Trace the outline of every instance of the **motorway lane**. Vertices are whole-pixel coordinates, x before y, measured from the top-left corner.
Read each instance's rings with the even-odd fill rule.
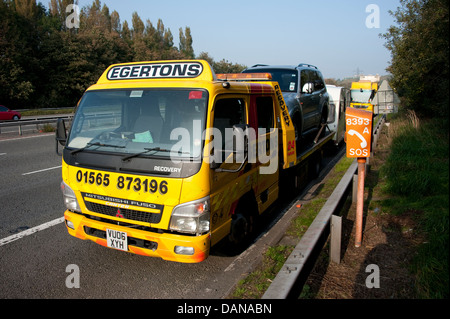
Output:
[[[61,163],[61,157],[57,156],[54,150],[54,134],[0,141],[0,167],[0,239],[60,217],[64,207],[60,190],[61,170],[57,168],[41,172],[35,172],[44,169],[58,167]]]

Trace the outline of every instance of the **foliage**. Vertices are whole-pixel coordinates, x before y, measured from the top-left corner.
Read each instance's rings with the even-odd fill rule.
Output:
[[[198,57],[200,59],[206,60],[211,66],[216,74],[225,73],[239,73],[243,71],[243,70],[247,68],[245,65],[238,64],[234,64],[224,59],[218,62],[215,62],[213,58],[207,53],[205,52],[201,52]]]
[[[416,287],[419,298],[448,298],[449,294],[449,188],[449,139],[448,132],[442,119],[437,119],[422,121],[420,125],[414,125],[410,118],[406,121],[397,119],[391,122],[389,130],[394,132],[391,145],[391,152],[381,171],[386,178],[385,192],[392,197],[382,203],[384,208],[393,214],[399,214],[410,213],[416,218],[427,241],[420,244],[412,264],[411,269],[416,277]]]
[[[391,26],[383,37],[387,40],[385,45],[391,52],[392,59],[391,64],[387,69],[393,76],[391,84],[397,91],[405,108],[416,111],[419,115],[428,117],[439,116],[448,117],[449,99],[449,0],[400,0],[401,7],[397,8],[397,12],[391,12],[397,21],[397,26]]]
[[[132,14],[131,27],[127,21],[121,22],[118,12],[112,11],[98,0],[93,0],[91,5],[81,8],[78,27],[73,27],[75,13],[68,5],[78,4],[77,0],[50,0],[48,11],[41,3],[36,4],[36,0],[0,0],[0,76],[0,103],[14,109],[23,108],[73,107],[81,97],[86,88],[95,83],[104,70],[111,64],[134,61],[146,61],[166,59],[190,59],[195,58],[190,27],[179,28],[179,47],[175,46],[172,31],[166,27],[160,18],[155,27],[149,19],[144,23],[136,11]],[[233,70],[243,68],[223,60],[217,64],[221,70],[226,69]]]

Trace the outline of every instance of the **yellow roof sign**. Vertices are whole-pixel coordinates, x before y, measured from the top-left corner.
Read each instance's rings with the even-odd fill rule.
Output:
[[[99,79],[98,83],[104,83],[114,81],[144,80],[161,79],[182,79],[184,78],[211,81],[216,79],[215,75],[209,64],[205,61],[201,60],[182,61],[175,60],[171,61],[133,62],[135,63],[116,64],[109,67]]]

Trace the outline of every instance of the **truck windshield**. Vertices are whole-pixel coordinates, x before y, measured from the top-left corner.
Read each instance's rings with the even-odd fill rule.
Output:
[[[262,69],[249,69],[242,72],[245,73],[270,73],[272,76],[272,80],[278,82],[280,86],[281,92],[296,92],[299,79],[298,78],[298,73],[296,70],[282,69],[268,69],[264,68]]]
[[[352,89],[351,92],[351,97],[353,102],[364,103],[369,103],[370,101],[373,97],[373,91],[371,90],[362,90],[362,91],[359,89]]]
[[[74,118],[67,145],[68,149],[74,154],[81,152],[106,152],[122,154],[122,160],[131,160],[136,157],[154,156],[159,157],[196,158],[200,157],[202,148],[202,133],[204,129],[206,114],[207,94],[206,90],[182,89],[130,89],[128,90],[99,90],[86,92],[81,101]]]

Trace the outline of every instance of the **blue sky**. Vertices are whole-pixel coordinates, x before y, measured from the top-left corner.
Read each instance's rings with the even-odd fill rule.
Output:
[[[301,62],[313,64],[319,67],[326,78],[340,79],[354,75],[358,69],[365,74],[388,74],[385,70],[390,60],[390,53],[384,46],[385,40],[379,36],[395,23],[388,10],[396,11],[399,4],[399,0],[280,0],[276,1],[256,0],[191,0],[187,1],[173,0],[101,0],[101,5],[106,4],[112,13],[113,9],[119,13],[122,24],[126,19],[131,27],[131,15],[135,10],[145,23],[148,18],[155,27],[159,18],[163,20],[165,27],[170,29],[177,46],[179,28],[190,27],[195,54],[206,51],[216,61],[225,60],[250,66],[257,63],[272,64],[297,64]],[[365,22],[375,14],[374,10],[365,11],[368,5],[375,5],[379,10],[379,28],[368,28]],[[79,0],[80,7],[92,4],[93,0]]]

